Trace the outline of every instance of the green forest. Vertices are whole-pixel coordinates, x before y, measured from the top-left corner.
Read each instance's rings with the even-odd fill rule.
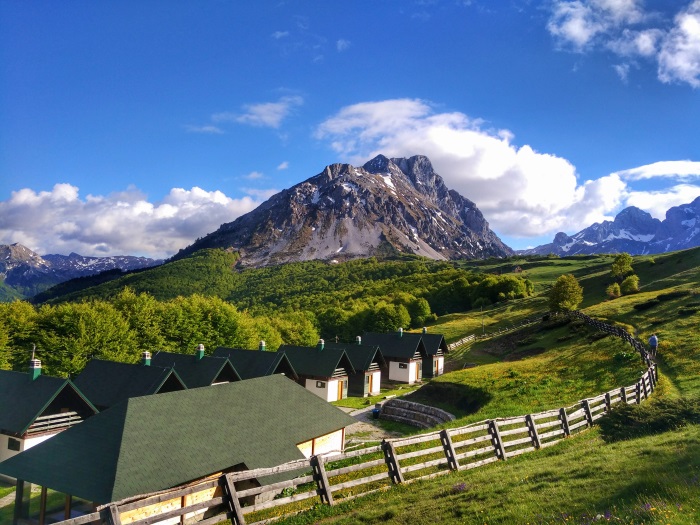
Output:
[[[47,374],[69,377],[79,373],[91,357],[136,363],[142,350],[190,353],[201,343],[210,351],[219,346],[256,348],[260,340],[265,340],[268,348],[275,351],[282,343],[314,346],[319,337],[347,342],[366,331],[383,332],[425,326],[442,315],[530,296],[534,289],[532,282],[513,273],[492,274],[465,268],[454,262],[439,262],[412,257],[387,262],[371,258],[335,264],[317,261],[246,270],[236,270],[236,255],[222,250],[204,250],[186,258],[144,271],[135,272],[95,285],[95,280],[81,279],[65,283],[38,297],[39,305],[21,301],[0,303],[0,368],[20,370],[26,368],[29,352],[34,344]]]

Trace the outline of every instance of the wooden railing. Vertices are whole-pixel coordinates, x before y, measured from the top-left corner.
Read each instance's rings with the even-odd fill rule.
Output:
[[[387,490],[393,485],[445,475],[455,471],[471,469],[550,446],[591,427],[618,403],[639,404],[651,395],[658,381],[656,365],[650,361],[643,344],[639,343],[623,330],[575,312],[574,315],[602,330],[623,338],[638,349],[649,367],[634,385],[617,388],[594,397],[584,399],[570,406],[522,416],[487,420],[453,429],[444,429],[406,438],[386,439],[379,445],[334,455],[316,456],[283,464],[275,467],[227,473],[189,485],[102,506],[95,513],[60,522],[61,525],[152,525],[160,522],[209,525],[228,519],[237,525],[261,525],[307,509],[318,503],[332,505],[381,490]],[[284,475],[294,478],[265,484],[265,477]]]

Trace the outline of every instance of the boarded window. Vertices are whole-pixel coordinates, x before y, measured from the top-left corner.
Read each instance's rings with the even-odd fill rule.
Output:
[[[408,368],[408,364],[406,363],[399,363],[399,368],[402,369],[406,369]]]
[[[20,451],[20,441],[16,439],[12,438],[8,438],[8,449],[11,450],[16,451]]]
[[[326,387],[326,383],[322,381],[317,381],[316,384],[316,388],[324,388]]]

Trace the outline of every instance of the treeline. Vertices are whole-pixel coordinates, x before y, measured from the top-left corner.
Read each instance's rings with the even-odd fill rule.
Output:
[[[0,368],[22,370],[27,369],[31,349],[35,344],[38,356],[47,374],[68,377],[79,373],[91,357],[123,362],[137,362],[142,350],[192,353],[201,342],[210,351],[219,346],[255,349],[262,338],[273,350],[284,342],[302,345],[314,345],[319,337],[312,316],[300,311],[268,317],[260,316],[254,317],[220,298],[195,295],[160,301],[145,293],[138,294],[127,288],[115,296],[111,301],[99,300],[36,307],[22,301],[0,304]]]
[[[533,283],[515,274],[495,275],[468,271],[452,263],[413,258],[397,261],[381,261],[372,258],[334,264],[315,261],[240,271],[235,270],[236,255],[219,250],[204,250],[188,258],[64,296],[63,301],[39,306],[18,302],[0,305],[0,367],[22,369],[26,367],[28,349],[36,343],[40,358],[51,373],[64,376],[78,373],[90,357],[136,363],[142,350],[191,353],[200,342],[209,350],[219,346],[256,348],[262,338],[273,351],[281,344],[314,345],[319,337],[347,342],[366,331],[386,332],[404,328],[418,328],[444,314],[529,296],[533,291]]]

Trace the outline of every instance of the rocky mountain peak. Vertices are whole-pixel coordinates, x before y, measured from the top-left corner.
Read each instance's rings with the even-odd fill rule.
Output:
[[[330,164],[319,174],[275,195],[255,210],[221,227],[178,254],[176,258],[201,248],[218,247],[240,251],[242,265],[257,266],[302,260],[364,257],[389,252],[413,253],[436,259],[467,257],[503,256],[512,253],[489,228],[481,213],[472,202],[447,188],[426,157],[394,158],[378,155],[360,167],[343,164]]]

